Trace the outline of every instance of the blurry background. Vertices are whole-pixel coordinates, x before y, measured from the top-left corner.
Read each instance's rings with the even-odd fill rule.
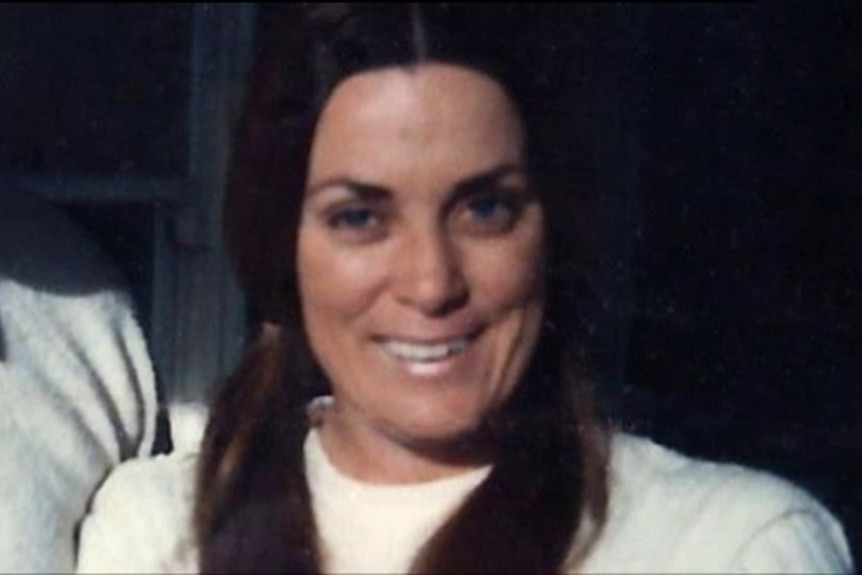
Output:
[[[705,5],[574,5],[567,9],[576,31],[572,38],[548,38],[581,45],[584,94],[573,106],[573,117],[588,115],[598,127],[594,152],[600,163],[595,234],[603,255],[594,271],[608,309],[601,356],[608,404],[621,423],[695,455],[745,462],[793,478],[817,494],[841,517],[859,550],[862,509],[862,383],[862,295],[862,164],[859,160],[862,92],[862,20],[854,2],[809,1]],[[16,4],[0,3],[0,177],[13,189],[43,195],[64,208],[93,233],[128,275],[150,341],[164,399],[201,399],[236,359],[244,337],[244,312],[219,247],[219,209],[230,123],[238,103],[260,8],[253,4]]]
[[[164,395],[176,400],[199,399],[236,359],[243,340],[244,313],[220,248],[220,204],[229,140],[229,128],[240,94],[253,33],[256,9],[252,4],[1,3],[0,8],[0,175],[10,188],[43,195],[60,204],[95,233],[128,275],[150,343]]]

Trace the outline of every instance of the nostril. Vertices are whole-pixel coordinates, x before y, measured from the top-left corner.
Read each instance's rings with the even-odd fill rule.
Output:
[[[437,317],[446,315],[464,306],[467,301],[468,292],[464,283],[460,281],[452,281],[431,296],[419,301],[418,306],[426,315]]]
[[[438,315],[449,311],[460,306],[466,301],[468,292],[466,283],[457,269],[440,269],[430,273],[426,270],[407,278],[402,284],[399,291],[402,301],[421,310],[430,315]]]
[[[446,242],[426,240],[420,245],[413,244],[412,248],[405,248],[396,277],[395,291],[398,298],[403,304],[415,307],[427,315],[443,315],[465,304],[469,295],[468,285],[462,264],[456,250]]]

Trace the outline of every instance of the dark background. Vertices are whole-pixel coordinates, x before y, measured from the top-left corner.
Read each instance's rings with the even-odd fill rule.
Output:
[[[859,157],[862,120],[862,23],[854,2],[786,2],[739,5],[682,5],[630,7],[632,33],[622,52],[635,61],[621,66],[639,88],[621,91],[621,103],[632,116],[636,141],[637,194],[630,257],[632,315],[626,333],[622,419],[689,453],[751,464],[791,477],[816,493],[841,516],[859,557],[862,510],[862,363],[859,352],[862,341],[862,164]]]
[[[813,491],[841,517],[859,557],[862,523],[862,361],[858,354],[862,337],[862,231],[862,164],[859,160],[862,82],[862,26],[855,2],[788,1],[751,4],[573,5],[568,16],[581,23],[578,41],[584,45],[584,83],[593,91],[586,112],[597,118],[603,167],[604,251],[597,274],[610,302],[604,376],[613,413],[620,424],[694,455],[746,463],[787,476]],[[188,5],[18,5],[0,4],[0,172],[118,177],[180,174],[185,169],[190,11]],[[144,230],[159,200],[72,203],[66,207],[101,239],[133,279],[141,307],[149,306],[150,294],[140,288],[154,264]]]

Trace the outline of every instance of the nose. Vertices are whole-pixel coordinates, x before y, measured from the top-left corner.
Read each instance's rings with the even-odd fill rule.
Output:
[[[392,272],[394,293],[397,300],[402,304],[416,309],[427,316],[436,317],[442,316],[464,305],[468,298],[469,292],[461,256],[450,238],[441,230],[415,231],[408,233],[400,248],[397,261]]]

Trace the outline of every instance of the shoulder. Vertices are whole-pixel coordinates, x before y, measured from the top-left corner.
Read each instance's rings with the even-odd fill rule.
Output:
[[[120,465],[111,473],[95,495],[87,515],[81,525],[78,555],[78,571],[86,573],[103,572],[150,572],[157,573],[185,571],[194,564],[192,545],[192,513],[194,497],[194,472],[197,458],[194,454],[173,454],[129,461]]]
[[[798,570],[810,571],[849,572],[851,568],[848,547],[841,526],[827,510],[806,491],[774,475],[734,465],[708,462],[688,457],[640,437],[618,433],[612,440],[609,474],[610,494],[607,524],[591,559],[614,570],[632,569],[675,572],[742,571],[749,569],[783,572]]]
[[[637,507],[673,498],[672,508],[680,512],[702,514],[706,503],[719,500],[745,513],[745,519],[752,519],[790,508],[822,509],[808,493],[787,481],[771,474],[732,464],[712,462],[689,457],[645,438],[624,434],[616,434],[612,443],[610,474],[612,490],[618,497],[617,504],[632,504],[628,497],[637,493]]]

